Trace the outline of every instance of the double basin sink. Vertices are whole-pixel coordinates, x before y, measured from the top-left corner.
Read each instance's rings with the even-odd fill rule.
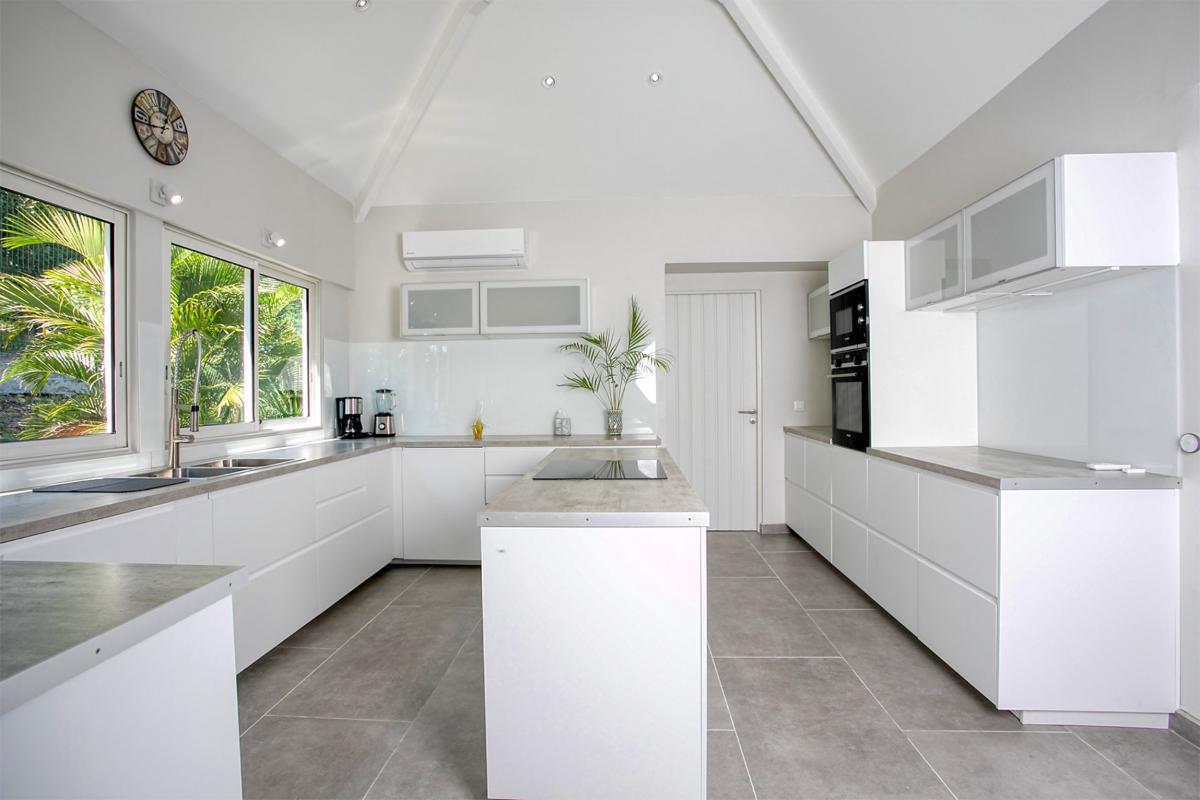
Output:
[[[298,461],[300,459],[264,458],[226,458],[172,469],[169,468],[140,473],[130,476],[137,478],[170,478],[205,479],[225,476],[274,467]]]

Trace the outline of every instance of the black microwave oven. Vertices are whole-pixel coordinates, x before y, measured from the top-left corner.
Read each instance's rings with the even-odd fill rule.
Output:
[[[867,282],[863,280],[846,288],[830,296],[830,343],[831,353],[836,353],[865,348],[869,345],[869,315]]]

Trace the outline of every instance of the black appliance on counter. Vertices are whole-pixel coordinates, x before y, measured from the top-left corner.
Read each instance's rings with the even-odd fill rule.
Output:
[[[336,397],[335,402],[336,428],[338,437],[344,439],[351,439],[370,438],[371,434],[364,431],[362,422],[363,406],[363,397]]]
[[[830,296],[831,362],[830,378],[832,387],[833,427],[832,443],[863,451],[870,447],[869,318],[867,281],[861,281]]]

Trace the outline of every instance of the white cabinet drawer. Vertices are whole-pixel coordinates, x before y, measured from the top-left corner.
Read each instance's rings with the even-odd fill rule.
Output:
[[[804,454],[804,488],[826,502],[830,502],[831,496],[831,454],[832,446],[822,444],[809,440],[805,443]]]
[[[315,617],[321,610],[318,597],[318,558],[316,549],[308,549],[257,574],[233,595],[233,611],[237,670],[241,671]]]
[[[997,517],[998,496],[993,493],[922,473],[919,477],[919,552],[931,561],[994,596],[997,592],[998,556]]]
[[[867,470],[868,500],[866,520],[869,526],[913,550],[918,549],[918,472],[877,458],[869,457]]]
[[[797,485],[785,480],[785,522],[792,531],[803,537],[805,525],[804,518],[806,492]]]
[[[803,530],[798,532],[807,543],[828,560],[832,560],[832,508],[824,502],[807,492],[801,492],[802,521]]]
[[[887,539],[869,530],[867,545],[867,582],[865,588],[875,601],[906,627],[915,632],[918,628],[919,562],[915,556]]]
[[[921,562],[919,569],[918,635],[920,640],[991,701],[996,702],[998,661],[997,642],[997,607],[990,599],[957,580]]]
[[[862,452],[835,446],[832,450],[832,506],[857,519],[865,519],[867,508],[867,457]]]
[[[433,560],[478,561],[480,557],[479,532],[476,514],[484,505],[484,453],[482,448],[412,448],[403,450],[403,492],[404,558],[410,560]]]
[[[485,478],[485,503],[489,503],[511,485],[521,479],[521,475],[487,475]]]
[[[847,577],[859,586],[865,586],[867,581],[867,531],[865,527],[836,509],[832,511],[832,563]]]
[[[805,442],[803,438],[788,433],[785,437],[785,479],[798,486],[804,486],[804,458]]]
[[[388,563],[392,556],[391,509],[383,509],[343,530],[317,545],[318,561],[318,580],[317,589],[320,609],[326,609]]]
[[[305,470],[295,473],[211,494],[213,517],[214,563],[247,566],[252,573],[313,543],[316,537],[313,491],[314,470]]]
[[[386,452],[376,455],[352,459],[315,470],[314,479],[317,491],[316,514],[316,536],[318,540],[333,534],[391,505],[391,459]]]
[[[177,563],[180,545],[185,543],[179,535],[180,521],[175,504],[166,504],[60,530],[28,537],[0,547],[0,556],[7,560],[119,563]],[[211,564],[211,530],[207,498],[197,498],[198,502],[186,501],[191,524],[198,523],[208,532],[208,553]],[[194,546],[183,548],[190,552]],[[191,558],[185,563],[195,563]]]
[[[547,447],[484,447],[484,454],[485,471],[487,475],[512,475],[519,476],[531,471],[535,465],[548,456],[555,448]]]

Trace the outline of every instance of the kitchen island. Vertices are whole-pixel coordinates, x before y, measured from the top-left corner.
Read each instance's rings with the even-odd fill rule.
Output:
[[[553,798],[704,798],[706,783],[706,535],[709,513],[664,449],[558,449],[486,506],[477,517],[481,529],[488,797]],[[667,478],[663,480],[534,480],[533,475],[552,462],[587,460],[659,460]]]

